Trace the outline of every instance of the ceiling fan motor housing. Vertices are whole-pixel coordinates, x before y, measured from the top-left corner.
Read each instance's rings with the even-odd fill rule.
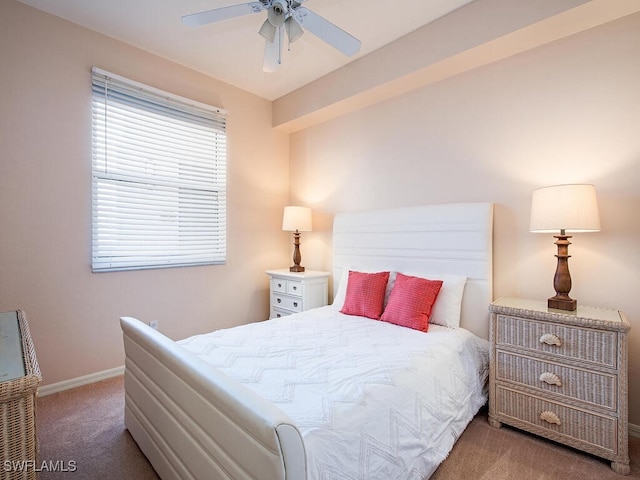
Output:
[[[278,25],[272,22],[273,26],[278,26],[282,25],[286,16],[289,11],[289,6],[287,0],[273,0],[270,7],[268,14],[270,21],[273,19]]]

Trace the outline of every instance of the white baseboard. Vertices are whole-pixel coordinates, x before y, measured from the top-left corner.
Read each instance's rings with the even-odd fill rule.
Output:
[[[629,424],[628,429],[629,436],[640,438],[640,426],[638,425],[633,424]]]
[[[124,374],[124,366],[120,366],[115,368],[79,377],[48,385],[38,388],[38,396],[40,397],[49,395],[66,390],[96,382]]]

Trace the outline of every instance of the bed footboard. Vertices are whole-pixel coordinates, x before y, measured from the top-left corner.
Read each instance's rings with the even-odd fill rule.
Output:
[[[189,353],[173,341],[136,319],[125,317],[120,319],[123,334],[126,359],[125,366],[125,425],[162,480],[217,479],[304,480],[306,476],[306,464],[303,440],[298,430],[285,413],[238,382]]]

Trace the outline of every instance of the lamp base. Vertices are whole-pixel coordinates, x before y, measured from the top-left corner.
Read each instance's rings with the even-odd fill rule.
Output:
[[[554,278],[554,288],[556,295],[548,299],[548,308],[557,309],[567,311],[575,311],[577,308],[577,301],[568,296],[572,285],[570,273],[568,267],[568,260],[571,256],[568,253],[568,247],[571,243],[568,239],[572,237],[566,234],[563,228],[560,234],[553,237],[557,239],[555,243],[558,249],[557,258],[557,266]]]
[[[304,272],[306,268],[300,265],[301,260],[300,245],[300,233],[297,229],[294,233],[294,250],[293,259],[294,265],[289,268],[290,272]]]
[[[563,310],[568,311],[575,311],[577,308],[577,300],[571,298],[567,296],[561,297],[555,296],[548,299],[548,308]]]

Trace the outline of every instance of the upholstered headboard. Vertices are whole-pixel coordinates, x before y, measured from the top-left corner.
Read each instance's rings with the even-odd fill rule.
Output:
[[[333,233],[334,269],[334,292],[337,292],[343,269],[370,269],[412,272],[418,271],[436,273],[462,275],[467,277],[462,305],[461,326],[488,340],[488,307],[492,300],[492,249],[493,203],[454,203],[448,204],[408,207],[382,210],[340,213],[335,216]]]

